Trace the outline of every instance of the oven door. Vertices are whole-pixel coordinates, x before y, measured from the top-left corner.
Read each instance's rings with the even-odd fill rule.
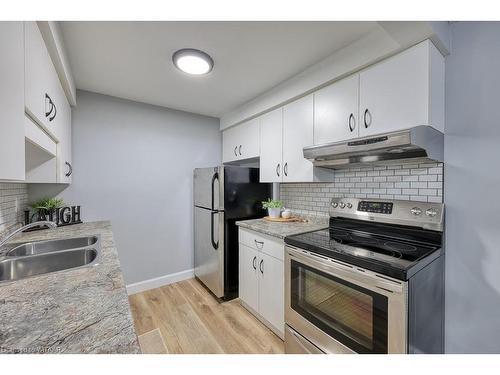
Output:
[[[325,353],[406,353],[407,348],[406,283],[396,280],[303,250],[287,246],[285,265],[286,309],[285,313],[286,323]]]

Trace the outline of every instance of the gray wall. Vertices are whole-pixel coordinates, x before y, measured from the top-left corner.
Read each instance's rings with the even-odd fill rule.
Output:
[[[192,172],[195,167],[213,166],[221,163],[221,136],[218,119],[186,113],[82,91],[77,91],[77,106],[73,111],[73,183],[59,195],[69,203],[81,204],[84,221],[111,220],[125,279],[128,284],[186,270],[193,269],[192,190]],[[30,186],[30,200],[40,195],[51,195],[46,187]]]
[[[444,198],[446,209],[446,351],[454,353],[500,353],[500,221],[499,217],[500,177],[499,171],[500,155],[500,126],[499,122],[500,100],[500,75],[498,69],[500,58],[500,22],[459,22],[452,24],[452,52],[446,62],[446,112],[445,167],[444,175],[445,185]]]

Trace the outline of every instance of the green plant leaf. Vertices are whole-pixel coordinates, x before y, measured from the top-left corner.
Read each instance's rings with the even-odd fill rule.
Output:
[[[267,201],[262,201],[262,205],[264,209],[275,208],[283,208],[283,202],[280,200],[274,200],[270,198],[269,197]]]

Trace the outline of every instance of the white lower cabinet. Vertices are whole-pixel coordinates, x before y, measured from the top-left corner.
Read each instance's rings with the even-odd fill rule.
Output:
[[[278,330],[281,335],[284,335],[284,262],[261,252],[259,264],[259,313],[274,327]],[[283,249],[284,252],[284,244]]]
[[[259,256],[258,252],[243,244],[239,244],[239,298],[247,304],[251,308],[257,312],[259,308],[259,287],[258,260]]]
[[[239,229],[239,298],[243,305],[255,315],[275,333],[283,339],[284,335],[284,244],[282,240],[244,229]]]

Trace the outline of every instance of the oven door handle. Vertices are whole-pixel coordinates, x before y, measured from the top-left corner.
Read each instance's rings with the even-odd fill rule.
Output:
[[[287,245],[286,249],[289,256],[305,264],[316,268],[333,276],[346,279],[363,286],[380,289],[387,292],[402,294],[404,291],[404,287],[403,282],[391,281],[382,276],[375,274],[363,272],[352,266],[346,265],[338,261],[318,255],[317,255],[294,248]]]

